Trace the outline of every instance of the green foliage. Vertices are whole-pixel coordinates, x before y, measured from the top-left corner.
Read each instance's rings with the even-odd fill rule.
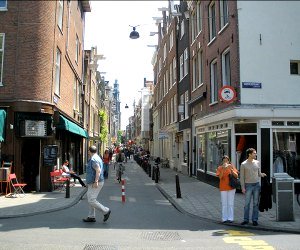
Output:
[[[99,110],[100,122],[100,134],[99,136],[101,141],[103,142],[107,142],[108,140],[108,133],[107,118],[107,114],[104,109],[100,109],[102,110]]]

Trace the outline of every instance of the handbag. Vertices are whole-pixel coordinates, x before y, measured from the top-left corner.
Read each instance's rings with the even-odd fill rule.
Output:
[[[232,172],[231,173],[230,175],[229,173],[229,184],[232,188],[239,189],[240,189],[241,186],[239,178],[234,176]]]

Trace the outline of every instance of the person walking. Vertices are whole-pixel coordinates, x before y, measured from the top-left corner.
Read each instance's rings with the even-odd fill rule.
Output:
[[[257,153],[254,148],[248,148],[246,151],[247,159],[241,163],[240,174],[240,178],[242,193],[245,194],[244,218],[244,221],[240,224],[245,225],[249,223],[249,219],[250,207],[251,199],[253,199],[252,222],[254,227],[258,225],[259,205],[258,206],[261,186],[260,185],[260,177],[265,177],[266,175],[265,173],[261,173],[260,162],[256,159]]]
[[[108,178],[109,170],[109,166],[110,160],[109,153],[108,149],[106,149],[103,155],[103,159],[104,171],[104,178],[106,179]]]
[[[88,189],[87,192],[87,200],[89,204],[89,212],[88,217],[83,219],[84,222],[96,222],[95,213],[96,209],[103,213],[104,216],[103,221],[107,221],[111,213],[111,210],[103,205],[96,200],[104,184],[103,167],[103,161],[97,153],[97,146],[90,146],[88,153],[90,158],[87,164],[86,175],[86,181]]]
[[[236,168],[230,163],[230,159],[229,156],[225,155],[222,158],[222,165],[220,165],[217,169],[216,174],[219,178],[220,182],[219,183],[219,187],[221,196],[222,212],[222,223],[232,223],[234,219],[234,201],[236,189],[231,187],[229,184],[229,175],[232,174],[236,177],[238,177],[238,172]]]

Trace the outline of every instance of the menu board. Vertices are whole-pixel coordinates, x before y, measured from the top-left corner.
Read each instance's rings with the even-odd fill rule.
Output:
[[[58,150],[58,146],[56,145],[48,145],[44,147],[43,154],[43,165],[47,167],[51,166],[51,167],[56,165],[57,163]]]

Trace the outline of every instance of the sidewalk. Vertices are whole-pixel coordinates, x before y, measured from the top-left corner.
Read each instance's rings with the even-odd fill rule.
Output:
[[[156,186],[169,201],[180,211],[200,218],[220,223],[221,210],[220,195],[218,188],[212,186],[199,181],[194,178],[176,172],[168,168],[160,168],[160,181]],[[5,198],[5,196],[0,196],[0,219],[32,215],[60,210],[70,207],[77,203],[83,196],[88,191],[79,184],[70,188],[70,198],[65,198],[65,192],[58,191],[46,193],[31,193],[22,198]],[[296,202],[294,208],[295,221],[281,222],[276,221],[276,204],[273,203],[272,209],[264,212],[260,212],[259,217],[259,225],[255,227],[250,224],[246,226],[239,225],[243,220],[244,195],[240,193],[236,193],[235,198],[235,222],[229,225],[245,229],[257,229],[283,232],[300,233],[300,208]],[[178,174],[182,198],[176,198],[176,188],[175,177]],[[137,164],[133,161],[130,161],[129,164]]]

